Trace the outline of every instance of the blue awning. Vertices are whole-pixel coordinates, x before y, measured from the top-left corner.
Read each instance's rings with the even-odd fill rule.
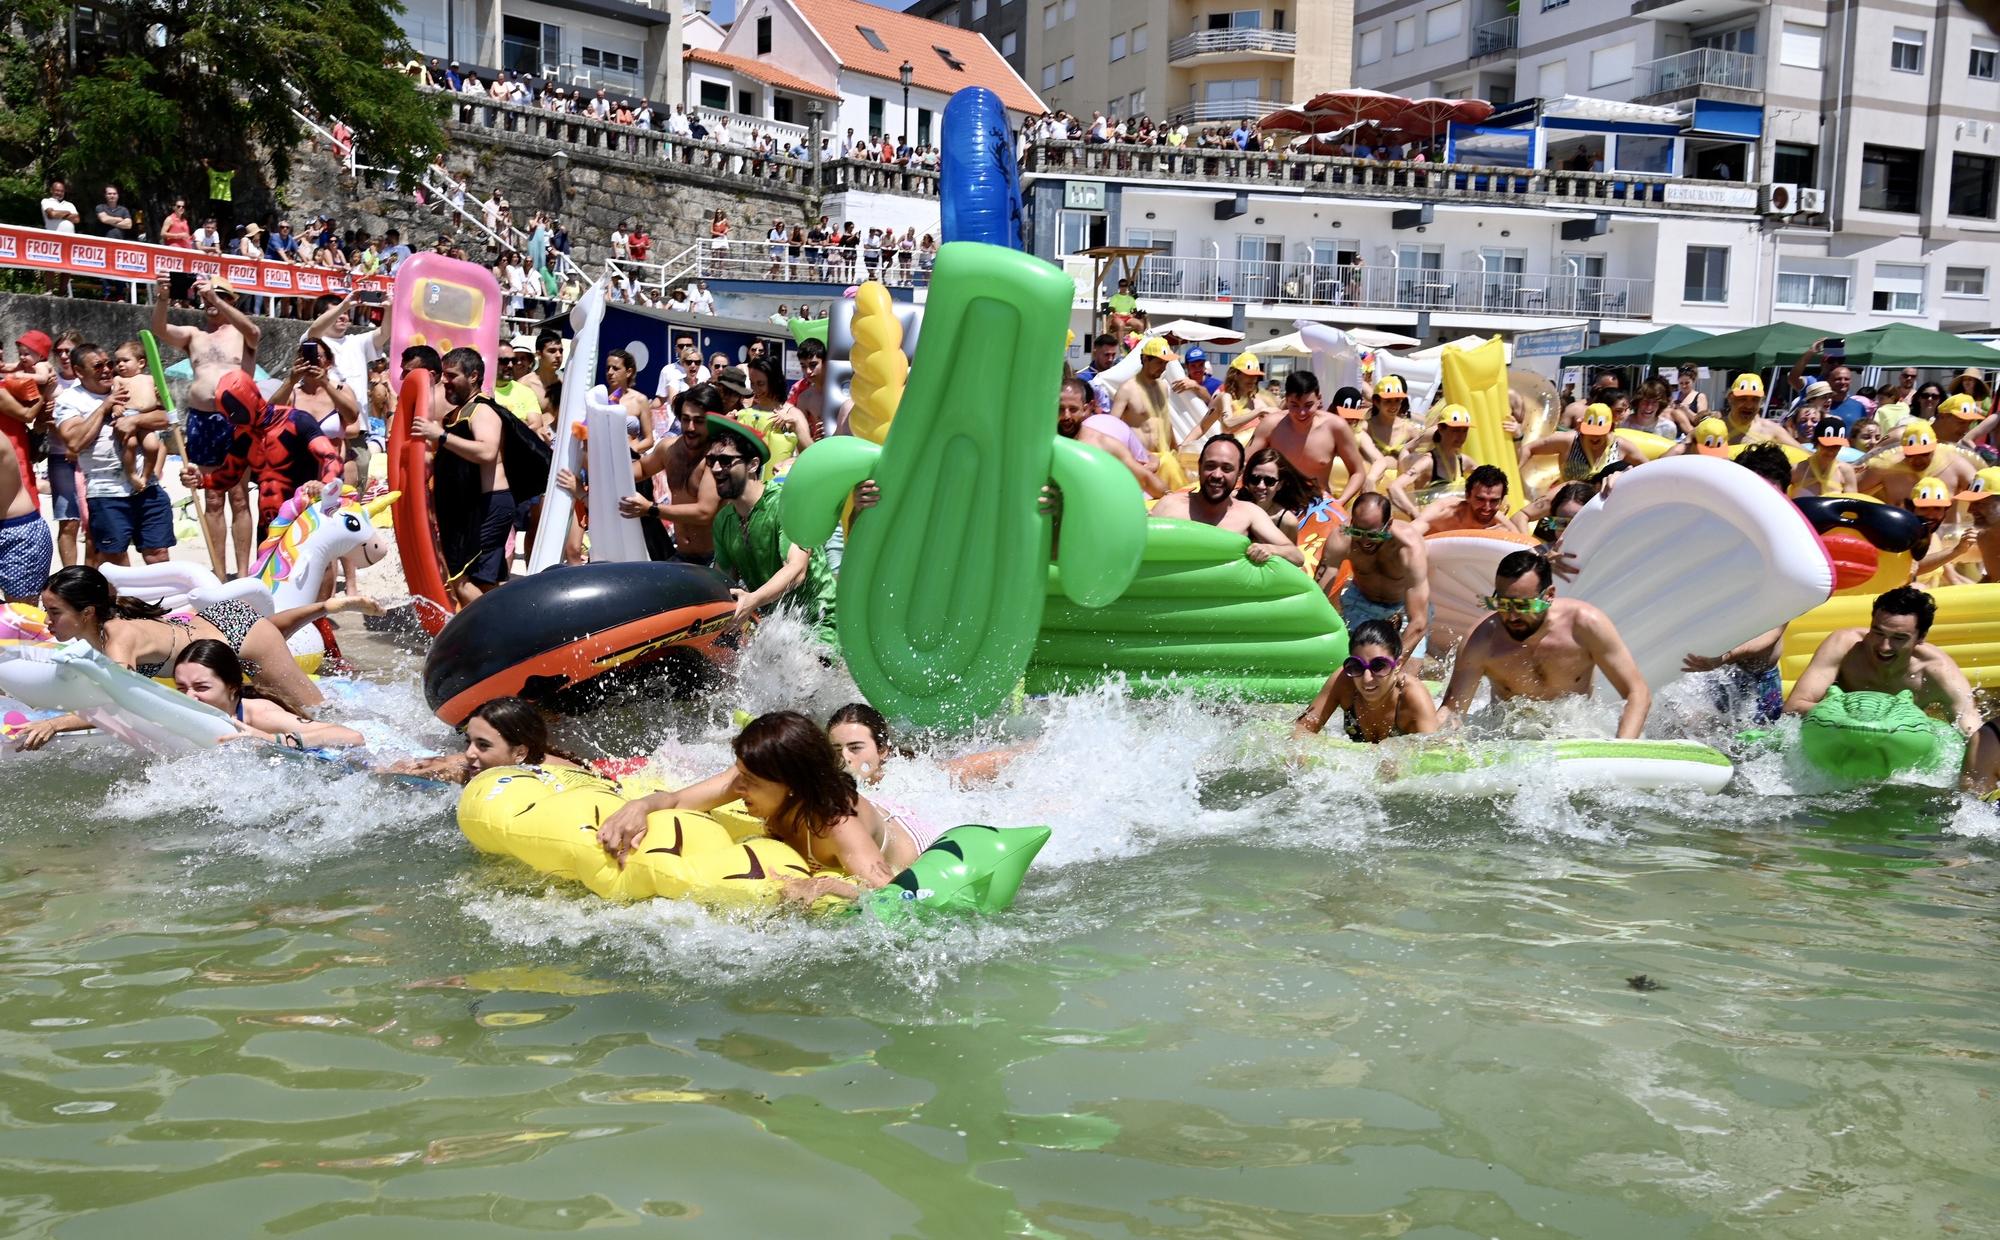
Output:
[[[1737,138],[1748,140],[1760,138],[1763,130],[1763,111],[1762,106],[1731,102],[1697,99],[1694,103],[1693,117],[1688,133]]]

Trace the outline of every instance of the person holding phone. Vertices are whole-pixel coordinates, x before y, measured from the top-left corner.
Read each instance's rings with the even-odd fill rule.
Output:
[[[1860,399],[1852,395],[1853,371],[1844,363],[1845,341],[1840,336],[1817,339],[1797,360],[1787,376],[1792,392],[1802,392],[1813,380],[1808,374],[1808,367],[1816,357],[1819,361],[1818,379],[1823,380],[1833,389],[1833,401],[1827,412],[1842,419],[1849,427],[1868,417],[1871,411]]]

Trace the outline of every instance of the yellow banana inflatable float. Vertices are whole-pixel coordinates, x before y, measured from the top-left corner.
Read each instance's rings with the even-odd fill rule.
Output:
[[[872,280],[859,286],[851,329],[853,341],[850,357],[853,372],[850,387],[853,403],[849,423],[854,434],[878,445],[883,443],[903,395],[909,372],[909,360],[902,350],[903,328],[886,285]]]

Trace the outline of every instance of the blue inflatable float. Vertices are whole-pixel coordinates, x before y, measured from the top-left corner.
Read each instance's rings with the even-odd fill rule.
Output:
[[[1022,196],[1014,140],[1004,104],[990,88],[970,87],[954,93],[943,113],[940,153],[940,185],[942,242],[974,241],[1019,250],[1024,249]]]

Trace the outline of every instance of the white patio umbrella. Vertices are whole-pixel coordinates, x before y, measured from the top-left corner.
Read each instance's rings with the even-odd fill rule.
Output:
[[[1148,335],[1162,337],[1171,335],[1186,340],[1227,345],[1235,345],[1244,339],[1243,334],[1229,328],[1192,320],[1178,319],[1153,327]]]

